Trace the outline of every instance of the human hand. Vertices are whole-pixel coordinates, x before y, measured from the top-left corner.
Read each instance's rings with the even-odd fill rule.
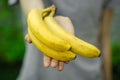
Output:
[[[69,62],[64,62],[53,59],[52,58],[45,55],[44,56],[43,60],[44,62],[44,67],[48,68],[49,67],[58,68],[59,71],[62,71],[64,67],[64,64]],[[74,34],[74,28],[71,21],[68,17],[58,16],[56,16],[55,19],[63,28],[69,32],[69,33]],[[28,33],[25,37],[25,39],[28,43],[32,43],[31,38],[30,40]]]

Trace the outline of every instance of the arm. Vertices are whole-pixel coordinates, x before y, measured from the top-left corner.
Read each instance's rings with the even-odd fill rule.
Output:
[[[27,13],[32,9],[36,8],[43,9],[44,7],[43,1],[41,0],[20,0],[20,3],[23,10],[25,14],[29,14]]]
[[[110,8],[108,8],[104,10],[102,16],[102,22],[101,29],[101,33],[100,40],[101,38],[100,42],[101,40],[100,44],[101,43],[102,52],[103,64],[104,70],[105,80],[112,80],[112,70],[111,66],[112,68],[111,63],[111,46],[110,42],[111,44],[110,39],[110,28],[112,20],[113,14],[113,10]]]

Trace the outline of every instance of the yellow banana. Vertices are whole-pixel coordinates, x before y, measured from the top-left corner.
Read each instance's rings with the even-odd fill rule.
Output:
[[[54,59],[62,61],[69,61],[75,59],[76,55],[70,51],[66,51],[62,52],[56,51],[48,47],[37,39],[28,27],[28,33],[30,37],[30,38],[35,46],[46,55]]]
[[[55,34],[59,37],[65,40],[70,43],[71,47],[72,45],[71,50],[71,51],[81,56],[87,57],[90,58],[94,58],[99,56],[100,54],[100,53],[99,49],[94,46],[93,45],[86,42],[78,38],[64,30],[55,20],[53,17],[55,12],[55,6],[51,11],[51,13],[47,16],[44,18],[45,23],[47,24],[49,29]]]
[[[59,51],[66,51],[70,49],[71,47],[69,43],[64,40],[63,40],[60,38],[51,33],[51,31],[45,27],[48,26],[44,23],[43,19],[47,12],[48,13],[49,13],[51,9],[49,8],[51,7],[44,9],[43,10],[35,9],[31,11],[30,12],[28,15],[28,25],[32,25],[30,26],[28,26],[37,39],[39,40],[49,47]]]

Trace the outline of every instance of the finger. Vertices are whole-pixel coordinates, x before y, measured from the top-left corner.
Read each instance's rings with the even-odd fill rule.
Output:
[[[64,66],[64,62],[59,62],[58,66],[58,70],[61,71],[63,70]]]
[[[70,62],[68,61],[64,63],[68,64]]]
[[[29,43],[33,43],[32,42],[28,34],[25,36],[25,40]]]
[[[51,67],[56,68],[58,65],[58,60],[52,59],[51,63]]]
[[[44,59],[43,57],[44,63],[44,67],[48,68],[49,67],[51,62],[51,58],[45,55],[44,54]]]

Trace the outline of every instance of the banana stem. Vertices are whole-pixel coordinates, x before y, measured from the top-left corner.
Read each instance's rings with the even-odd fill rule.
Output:
[[[56,9],[55,5],[52,5],[51,7],[51,11],[49,15],[49,16],[53,17],[56,11]]]
[[[43,18],[51,12],[51,8],[49,7],[50,8],[43,9],[43,10],[41,14],[42,18]]]
[[[55,5],[53,5],[43,10],[43,12],[41,13],[42,18],[43,18],[49,14],[50,16],[54,16],[56,8]],[[51,12],[51,13],[50,12]],[[50,13],[50,14],[49,13]]]

